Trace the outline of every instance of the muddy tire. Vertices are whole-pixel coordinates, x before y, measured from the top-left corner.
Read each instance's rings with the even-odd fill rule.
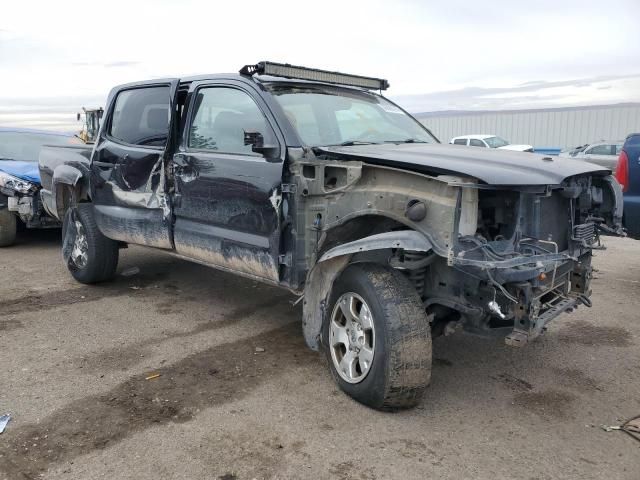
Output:
[[[68,209],[63,220],[62,236],[63,240],[63,257],[72,276],[78,281],[85,284],[93,284],[111,279],[115,274],[118,262],[119,254],[118,244],[101,233],[96,225],[93,213],[93,205],[89,203],[84,203]]]
[[[15,242],[17,227],[17,220],[16,215],[5,207],[0,207],[0,247],[6,247],[11,245]],[[0,199],[0,203],[7,203],[1,201]]]
[[[432,347],[429,322],[423,305],[414,287],[403,274],[391,268],[375,264],[362,263],[349,266],[339,277],[333,287],[322,332],[323,345],[331,373],[342,390],[359,402],[378,410],[393,410],[414,407],[420,402],[430,381],[432,356]]]

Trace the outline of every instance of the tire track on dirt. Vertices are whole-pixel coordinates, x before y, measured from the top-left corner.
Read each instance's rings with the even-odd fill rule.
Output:
[[[191,420],[199,410],[228,403],[248,395],[262,383],[296,368],[318,362],[318,356],[305,348],[299,329],[299,322],[293,320],[282,327],[248,338],[214,347],[190,356],[176,363],[156,370],[161,375],[157,379],[146,381],[144,375],[134,376],[104,394],[88,396],[71,403],[35,424],[27,425],[6,432],[0,445],[0,470],[10,478],[36,478],[54,464],[70,460],[94,450],[103,449],[152,426],[172,422],[185,422]],[[266,349],[264,353],[256,354],[254,349],[258,345]]]
[[[60,306],[91,302],[107,298],[127,295],[131,296],[137,294],[139,290],[147,287],[153,283],[162,281],[168,276],[168,272],[158,272],[152,275],[140,275],[129,281],[115,281],[98,285],[87,285],[66,290],[58,290],[40,294],[30,294],[9,300],[0,300],[0,316],[4,316],[18,313],[48,310]]]
[[[209,321],[196,325],[193,329],[186,331],[177,331],[165,333],[162,337],[155,337],[142,340],[137,342],[115,347],[85,355],[79,358],[72,359],[71,363],[80,363],[85,371],[98,371],[103,372],[109,369],[113,370],[131,367],[143,361],[141,355],[145,355],[149,347],[158,346],[168,341],[195,336],[201,333],[218,330],[236,324],[250,316],[257,313],[261,315],[277,313],[281,316],[291,315],[294,311],[298,317],[302,314],[287,301],[290,297],[289,293],[271,297],[258,303],[239,307],[224,315],[222,319]]]

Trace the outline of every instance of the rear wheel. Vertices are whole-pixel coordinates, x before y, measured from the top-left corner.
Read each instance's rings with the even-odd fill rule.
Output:
[[[17,220],[16,215],[5,207],[0,207],[0,247],[4,247],[12,245],[15,241],[17,228]],[[0,198],[0,203],[7,203],[3,202]],[[5,201],[6,197],[4,197]]]
[[[62,233],[63,237],[63,256],[69,270],[74,278],[81,283],[90,284],[108,280],[114,276],[117,267],[119,255],[118,243],[104,236],[97,227],[93,214],[93,205],[86,203],[68,209],[64,217]]]
[[[431,371],[431,344],[430,327],[424,307],[414,287],[404,275],[394,269],[375,264],[362,263],[349,266],[334,284],[323,328],[323,344],[331,372],[339,387],[356,400],[373,408],[387,410],[413,407],[420,402],[429,383]]]

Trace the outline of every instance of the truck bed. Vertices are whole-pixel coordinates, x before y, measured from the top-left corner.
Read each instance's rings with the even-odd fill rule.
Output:
[[[55,207],[55,200],[53,196],[54,189],[54,171],[61,165],[67,165],[88,170],[91,155],[93,148],[93,144],[83,145],[45,146],[41,149],[39,157],[39,165],[42,188],[40,192],[41,200],[48,213],[58,219],[58,213]]]

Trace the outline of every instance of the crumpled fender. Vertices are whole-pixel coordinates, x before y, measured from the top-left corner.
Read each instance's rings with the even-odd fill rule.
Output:
[[[89,188],[89,178],[83,170],[75,166],[63,164],[55,168],[52,179],[51,206],[52,212],[57,213],[58,220],[62,220],[61,215],[63,215],[67,205],[63,205],[62,185],[71,187],[76,193],[78,201],[84,196],[88,194]]]
[[[373,235],[334,247],[323,254],[319,261],[322,262],[338,256],[366,251],[390,248],[401,248],[406,250],[427,252],[432,249],[432,244],[427,237],[419,232],[410,230],[387,232]]]
[[[54,171],[53,176],[53,184],[61,183],[73,186],[75,186],[83,175],[82,171],[75,167],[70,165],[63,165],[58,166]]]
[[[361,252],[392,248],[400,248],[405,250],[426,252],[432,249],[432,244],[423,233],[410,230],[389,232],[373,235],[337,246],[325,252],[317,263],[309,272],[305,285],[303,305],[303,332],[306,344],[313,350],[319,350],[323,319],[325,318],[327,304],[334,281],[347,266],[353,255]]]

